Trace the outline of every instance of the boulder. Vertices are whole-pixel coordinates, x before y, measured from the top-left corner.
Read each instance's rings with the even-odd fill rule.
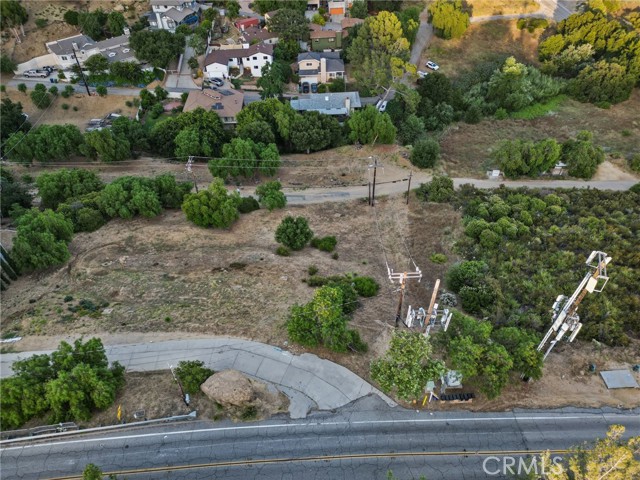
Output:
[[[230,406],[239,407],[249,405],[255,400],[256,394],[252,380],[235,370],[225,370],[216,373],[209,377],[200,387],[202,391],[207,397],[223,406]]]

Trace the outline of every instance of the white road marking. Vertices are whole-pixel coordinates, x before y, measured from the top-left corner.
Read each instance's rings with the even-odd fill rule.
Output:
[[[145,438],[160,437],[166,438],[170,435],[191,435],[204,433],[249,430],[261,430],[283,428],[315,427],[322,426],[339,426],[360,425],[407,424],[411,423],[418,424],[439,423],[448,422],[452,423],[463,422],[481,422],[514,421],[567,420],[605,418],[611,415],[601,414],[590,414],[588,415],[554,416],[499,417],[463,418],[439,418],[395,420],[359,421],[349,422],[301,423],[262,425],[238,426],[169,432],[162,432],[99,438],[91,438],[11,447],[0,449],[0,452],[19,449],[51,447],[82,443],[116,441]],[[638,420],[638,415],[614,414],[614,418],[628,417]]]

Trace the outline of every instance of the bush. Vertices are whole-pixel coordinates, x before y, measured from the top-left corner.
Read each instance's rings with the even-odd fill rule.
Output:
[[[421,185],[418,191],[418,196],[427,201],[441,203],[448,202],[454,195],[453,179],[445,176],[434,176],[431,182]]]
[[[213,370],[205,367],[202,361],[197,360],[195,361],[180,361],[175,371],[176,376],[180,382],[185,393],[192,395],[198,393],[200,390],[200,385],[206,381],[209,377],[215,373]]]
[[[23,83],[21,83],[17,85],[17,87],[18,91],[22,93],[26,93],[27,89],[27,85]]]
[[[425,138],[416,142],[411,153],[410,160],[412,164],[420,168],[431,168],[435,166],[435,164],[439,157],[440,149],[438,142],[434,139],[430,138]]]
[[[47,26],[48,22],[46,19],[42,18],[37,18],[35,21],[37,28],[43,28]]]
[[[287,202],[286,196],[281,190],[281,183],[277,181],[271,181],[260,185],[256,189],[256,193],[258,196],[258,202],[270,211],[286,207]]]
[[[240,201],[240,197],[237,193],[229,194],[226,189],[221,179],[214,179],[207,189],[193,194],[186,195],[182,205],[182,209],[189,220],[199,226],[204,227],[227,228],[231,226],[239,217],[238,208]]]
[[[96,89],[96,93],[100,96],[106,96],[107,94],[107,87],[103,85],[99,85]]]
[[[282,245],[279,245],[276,250],[276,254],[280,256],[286,257],[290,256],[290,250],[286,247]]]
[[[64,102],[61,106],[62,109],[64,110],[68,110],[69,108],[69,104],[65,103]]]
[[[314,237],[311,241],[311,246],[318,249],[322,251],[331,252],[335,249],[337,242],[336,238],[333,236],[328,236],[326,237]]]
[[[238,211],[242,214],[246,214],[256,210],[260,210],[260,206],[257,200],[252,196],[247,197],[242,197],[238,206]]]
[[[447,256],[443,254],[439,253],[434,253],[430,256],[430,260],[434,263],[438,264],[442,264],[446,263],[447,260]]]
[[[360,296],[365,297],[372,297],[376,296],[379,290],[380,286],[373,278],[365,276],[357,276],[352,278],[352,283],[355,290]]]
[[[494,118],[497,120],[504,120],[510,117],[506,109],[502,108],[498,108],[494,114]]]
[[[318,270],[318,267],[314,265],[310,265],[312,266],[309,266],[307,271],[310,276],[312,277],[317,274]]]
[[[640,153],[636,153],[629,161],[629,166],[632,170],[636,172],[640,172]]]
[[[309,228],[307,219],[303,217],[298,217],[286,216],[276,230],[275,237],[276,241],[294,250],[300,250],[304,248],[313,236],[313,231]]]

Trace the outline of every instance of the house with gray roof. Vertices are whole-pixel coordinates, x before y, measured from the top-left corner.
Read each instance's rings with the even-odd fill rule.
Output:
[[[150,0],[152,12],[146,15],[151,28],[162,29],[174,32],[178,26],[183,24],[190,25],[196,25],[199,21],[200,5],[194,0]]]
[[[205,58],[203,69],[204,74],[208,78],[218,78],[222,79],[231,78],[230,69],[235,68],[239,69],[241,74],[245,70],[249,70],[253,77],[262,77],[262,67],[273,62],[273,52],[274,48],[273,44],[258,43],[250,46],[246,44],[242,45],[243,48],[226,49],[212,50]]]
[[[45,44],[48,51],[55,56],[58,67],[65,69],[70,67],[76,64],[76,57],[81,64],[93,55],[100,54],[106,57],[109,62],[120,61],[137,61],[133,50],[129,45],[128,28],[124,35],[114,37],[98,42],[83,34],[77,35],[54,41],[48,42]]]
[[[346,80],[345,66],[339,52],[305,52],[299,54],[297,58],[297,72],[299,76],[301,85],[305,83],[312,84],[326,83],[337,78],[342,78]]]
[[[293,109],[297,111],[315,111],[323,114],[335,116],[346,117],[350,115],[355,109],[362,107],[360,97],[358,92],[338,92],[336,93],[329,93],[302,95],[296,99],[292,99],[290,103]]]

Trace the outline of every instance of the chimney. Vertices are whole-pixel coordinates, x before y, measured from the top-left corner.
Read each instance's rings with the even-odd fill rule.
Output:
[[[347,111],[347,113],[350,113],[351,109],[351,101],[349,96],[348,95],[345,99],[345,107]]]
[[[72,46],[74,50],[77,50],[78,48],[78,44],[76,42],[72,42]]]
[[[123,30],[125,36],[129,36],[130,34],[130,29],[128,27],[124,27]]]

